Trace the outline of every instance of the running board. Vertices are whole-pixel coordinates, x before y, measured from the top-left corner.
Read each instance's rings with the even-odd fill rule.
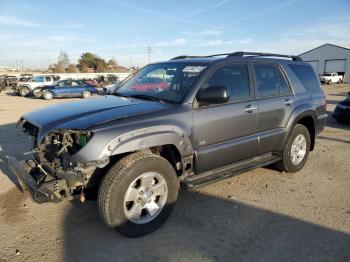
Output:
[[[277,162],[282,158],[279,155],[270,153],[272,154],[266,154],[232,164],[222,167],[211,170],[198,175],[194,175],[185,179],[181,181],[181,188],[188,190],[197,188],[213,183],[217,182],[222,180],[242,173],[250,170],[268,165]]]

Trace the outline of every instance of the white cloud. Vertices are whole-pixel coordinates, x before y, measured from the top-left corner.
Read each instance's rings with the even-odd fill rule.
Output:
[[[188,41],[184,38],[179,38],[171,41],[165,42],[159,42],[155,43],[152,45],[150,46],[156,47],[160,47],[177,46],[183,45]]]
[[[32,27],[42,27],[45,25],[38,23],[27,20],[24,18],[17,17],[15,16],[0,16],[0,24],[7,25],[17,26]]]
[[[10,26],[33,27],[31,28],[40,27],[60,28],[81,28],[86,26],[83,24],[78,23],[66,22],[61,24],[53,25],[49,25],[31,21],[25,18],[16,16],[0,16],[0,24]]]
[[[207,30],[197,33],[198,36],[220,36],[222,33],[222,31],[220,30],[208,29],[210,30]]]
[[[248,44],[252,43],[252,38],[248,37],[244,38],[243,38],[236,41],[238,44]]]

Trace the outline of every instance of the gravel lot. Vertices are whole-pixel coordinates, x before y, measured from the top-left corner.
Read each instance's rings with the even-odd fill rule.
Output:
[[[27,146],[25,137],[15,127],[15,123],[21,115],[36,108],[55,103],[63,103],[72,99],[47,101],[13,96],[2,92],[0,98],[0,261],[148,261],[152,260],[157,261],[350,261],[350,126],[339,125],[330,117],[325,131],[317,138],[315,151],[310,154],[309,160],[303,170],[295,174],[281,173],[269,168],[261,168],[223,181],[193,192],[181,192],[178,203],[173,214],[164,226],[152,234],[136,239],[127,239],[101,224],[95,201],[88,201],[84,203],[66,201],[59,204],[34,204],[27,193],[20,193],[13,183],[13,178],[4,162],[4,155],[18,155],[25,150]],[[324,86],[328,101],[328,110],[330,116],[338,100],[342,100],[350,89],[350,85]]]

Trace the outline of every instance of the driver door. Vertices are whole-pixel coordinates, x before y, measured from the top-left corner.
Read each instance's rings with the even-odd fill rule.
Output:
[[[222,104],[216,104],[203,106],[194,110],[194,128],[193,133],[195,143],[197,174],[258,155],[258,142],[257,127],[258,105],[254,98],[254,91],[249,70],[248,64],[244,63],[229,63],[231,64],[220,65],[208,76],[201,88],[206,88],[210,86],[224,86],[229,90],[230,96],[229,102]]]

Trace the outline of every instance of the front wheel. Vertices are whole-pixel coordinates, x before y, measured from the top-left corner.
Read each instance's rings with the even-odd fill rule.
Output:
[[[30,91],[28,87],[24,87],[20,88],[20,92],[19,90],[20,96],[24,97],[28,95],[29,95]]]
[[[91,97],[91,92],[89,91],[83,91],[82,96],[84,99]]]
[[[53,97],[53,93],[49,91],[47,91],[45,90],[42,95],[42,97],[46,100],[51,100]]]
[[[164,223],[170,215],[175,205],[178,194],[178,180],[174,169],[168,161],[160,156],[149,153],[140,153],[142,152],[129,155],[117,162],[108,172],[103,179],[99,189],[98,200],[98,204],[102,220],[109,226],[114,228],[123,235],[129,237],[138,237],[154,231]]]
[[[309,153],[311,142],[310,135],[308,129],[303,125],[297,124],[292,132],[284,149],[282,153],[282,158],[276,165],[279,170],[292,173],[299,171],[303,168],[307,160]]]

